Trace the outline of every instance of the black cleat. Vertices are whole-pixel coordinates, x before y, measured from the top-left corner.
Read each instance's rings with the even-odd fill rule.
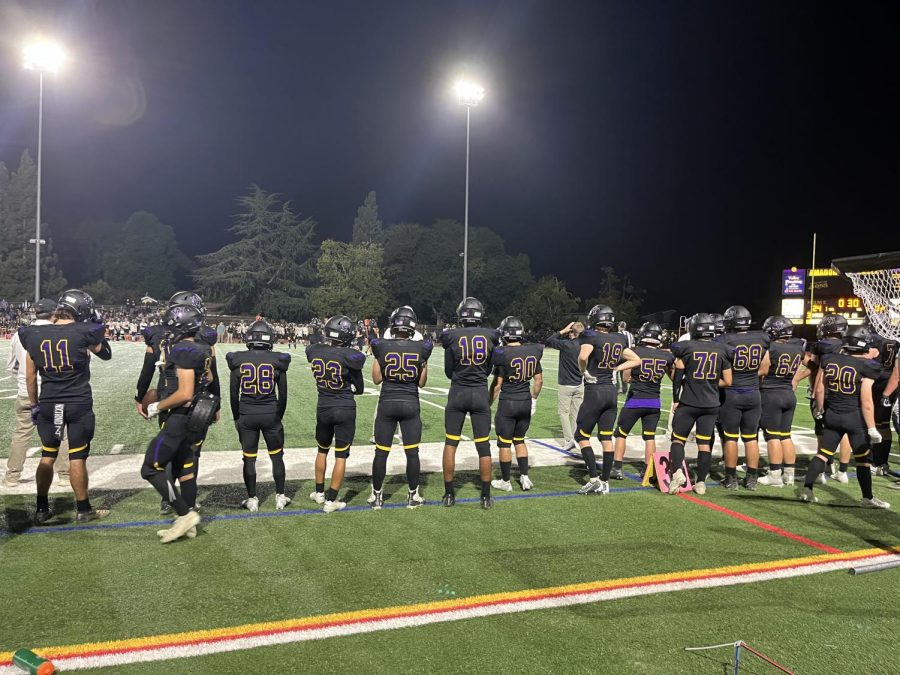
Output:
[[[451,507],[455,505],[455,495],[447,493],[442,498],[442,505],[446,507]]]
[[[725,479],[721,483],[724,488],[731,490],[736,490],[739,486],[739,482],[736,475],[726,475]]]
[[[34,522],[36,526],[40,526],[46,524],[54,515],[52,511],[46,510],[37,510],[34,517]]]
[[[745,478],[743,482],[743,487],[748,490],[755,491],[757,490],[758,476],[754,475],[748,474]]]
[[[92,510],[77,512],[76,515],[76,522],[80,523],[84,523],[105,518],[110,514],[110,509],[90,509]]]
[[[485,497],[481,497],[481,508],[484,510],[490,509],[493,507],[494,503],[493,497],[489,496]]]
[[[613,467],[610,472],[610,479],[615,480],[624,480],[625,476],[624,475],[623,469]]]
[[[167,515],[173,512],[172,506],[166,501],[162,500],[160,504],[160,509],[159,511],[160,515]]]

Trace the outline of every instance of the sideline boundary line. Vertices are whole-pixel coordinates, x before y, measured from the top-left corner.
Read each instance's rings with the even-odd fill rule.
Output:
[[[900,549],[866,549],[837,554],[826,554],[714,568],[697,569],[518,591],[487,594],[464,598],[389,607],[373,608],[228,627],[149,636],[111,641],[36,648],[37,653],[52,660],[62,668],[71,670],[193,657],[265,646],[409,627],[503,614],[578,605],[652,594],[741,584],[803,576],[849,568],[865,560],[893,557]],[[0,675],[17,672],[11,664],[12,652],[0,653]]]

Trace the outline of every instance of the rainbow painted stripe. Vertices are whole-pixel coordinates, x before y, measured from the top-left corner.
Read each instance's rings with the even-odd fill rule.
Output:
[[[787,578],[849,568],[862,561],[876,562],[900,552],[900,547],[893,550],[869,549],[715,568],[692,570],[518,591],[489,594],[434,602],[350,611],[309,617],[111,641],[40,648],[33,650],[63,668],[76,669],[180,658],[280,644],[493,615],[589,603],[635,596]],[[13,673],[11,652],[0,653],[0,673]]]

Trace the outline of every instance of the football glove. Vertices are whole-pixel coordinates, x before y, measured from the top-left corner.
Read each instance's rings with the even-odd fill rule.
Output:
[[[871,444],[877,444],[882,442],[882,436],[879,431],[875,428],[868,429],[868,434]]]
[[[152,402],[147,407],[147,417],[150,418],[154,417],[159,414],[159,406],[158,402]]]
[[[584,383],[593,385],[597,383],[598,381],[596,377],[587,371],[583,372]]]
[[[881,401],[881,405],[886,408],[891,408],[893,404],[890,397],[886,396],[882,396]]]
[[[817,408],[813,408],[813,411],[812,411],[814,419],[819,420],[823,419],[824,415],[824,411]]]
[[[31,406],[31,416],[32,424],[36,426],[37,422],[40,412],[40,405]]]
[[[537,399],[532,397],[531,402],[531,414],[532,418],[535,415],[537,407]]]

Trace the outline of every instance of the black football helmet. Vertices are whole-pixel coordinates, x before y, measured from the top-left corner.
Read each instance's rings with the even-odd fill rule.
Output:
[[[194,307],[199,310],[201,314],[206,314],[206,309],[202,298],[196,293],[192,291],[179,291],[172,295],[168,302],[168,307],[173,307],[177,305],[189,305]]]
[[[866,352],[873,346],[873,334],[864,326],[853,326],[848,329],[842,338],[843,349],[849,352],[858,353]]]
[[[662,342],[662,330],[658,323],[646,322],[640,328],[638,334],[638,343],[642,345],[653,346],[659,346]]]
[[[353,340],[356,334],[356,329],[351,319],[344,315],[337,315],[332,317],[326,322],[323,330],[325,339],[334,344],[341,346],[349,346]]]
[[[691,338],[696,340],[701,339],[710,339],[714,338],[716,334],[715,329],[715,324],[710,315],[706,313],[697,313],[691,317],[688,323],[688,328]]]
[[[727,332],[744,331],[749,329],[752,322],[752,316],[746,307],[735,305],[728,308],[724,314],[724,327]]]
[[[461,325],[472,326],[480,326],[484,317],[484,308],[482,303],[477,298],[471,297],[467,297],[457,306],[457,316]]]
[[[793,323],[785,317],[780,315],[774,315],[767,318],[762,325],[762,330],[773,340],[789,338],[793,336]]]
[[[417,324],[417,317],[413,309],[409,306],[402,306],[395,309],[391,314],[389,318],[389,326],[393,335],[399,333],[413,335]]]
[[[615,324],[615,317],[613,309],[605,305],[596,305],[589,311],[587,320],[590,327],[595,327],[600,326],[611,330]]]
[[[716,334],[721,335],[725,333],[725,320],[723,314],[715,313],[710,313],[710,317],[711,317],[715,325]]]
[[[511,341],[522,342],[524,335],[524,326],[520,319],[514,316],[508,316],[504,318],[499,327],[502,339],[506,343]]]
[[[276,340],[276,333],[273,327],[267,321],[259,320],[250,325],[245,334],[244,341],[249,348],[262,349],[272,349]]]
[[[76,321],[82,322],[91,320],[96,318],[94,302],[91,296],[85,292],[79,289],[71,289],[64,292],[57,302],[57,309],[62,309],[71,312],[74,316]]]
[[[822,339],[826,337],[842,337],[847,333],[848,327],[848,323],[845,317],[835,314],[826,314],[822,319],[817,329],[817,339]]]
[[[194,305],[176,305],[168,309],[163,319],[163,324],[176,341],[183,337],[194,334],[198,331],[203,322],[203,314]]]

